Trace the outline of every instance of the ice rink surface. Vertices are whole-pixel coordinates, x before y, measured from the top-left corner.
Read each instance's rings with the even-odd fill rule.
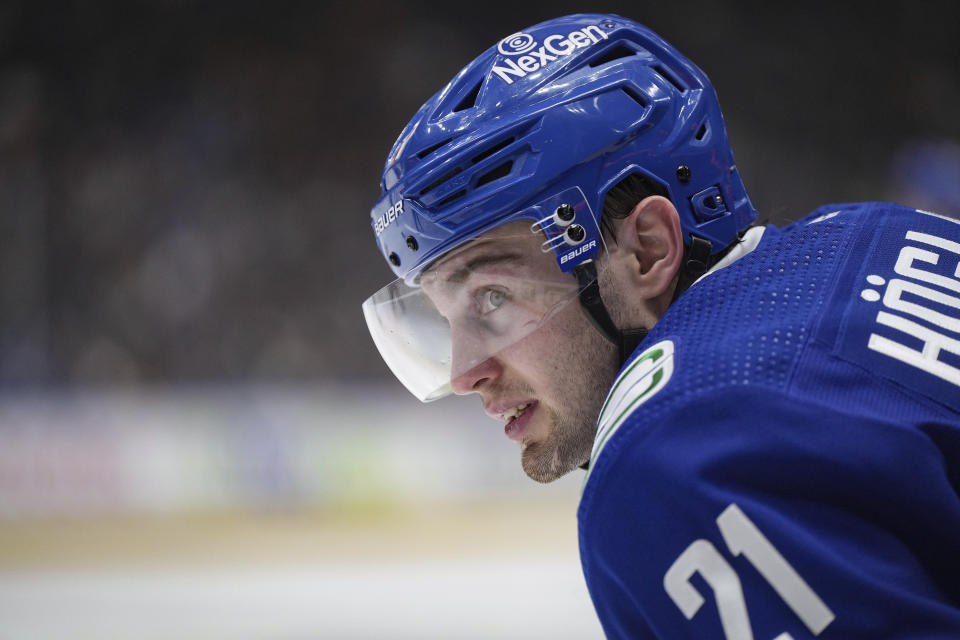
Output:
[[[459,559],[454,561],[406,562],[206,569],[173,568],[7,572],[0,574],[0,637],[7,639],[71,638],[77,640],[108,638],[365,639],[601,638],[578,568],[566,556],[529,558]]]
[[[379,515],[344,525],[342,517],[330,522],[324,517],[203,518],[183,522],[127,520],[91,523],[67,522],[6,526],[0,534],[0,640],[45,639],[96,640],[112,638],[245,639],[472,639],[603,638],[578,565],[573,513],[554,506],[536,509],[483,507],[414,518]]]

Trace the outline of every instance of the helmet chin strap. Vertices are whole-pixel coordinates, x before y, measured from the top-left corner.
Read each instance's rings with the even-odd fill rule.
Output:
[[[601,297],[597,275],[596,264],[592,259],[574,268],[580,289],[579,300],[588,317],[601,334],[618,347],[619,355],[619,364],[621,368],[647,334],[648,330],[644,328],[637,328],[621,330],[614,323]]]
[[[619,366],[623,366],[649,332],[648,329],[640,327],[620,330],[614,323],[602,299],[600,293],[596,263],[591,259],[573,269],[580,288],[579,300],[588,317],[597,329],[619,349]],[[673,295],[672,302],[706,272],[710,260],[712,244],[703,238],[691,235],[691,242],[686,251],[684,264],[679,275],[677,285]]]
[[[617,328],[603,302],[600,292],[597,274],[596,263],[591,259],[573,269],[580,288],[579,300],[588,317],[601,334],[619,348],[619,365],[621,368],[650,331],[644,328],[637,328],[621,330]],[[673,298],[673,301],[707,271],[711,253],[711,243],[701,238],[691,235],[691,241]],[[589,470],[590,462],[589,458],[579,467],[584,470]]]
[[[599,332],[603,335],[618,348],[619,356],[619,366],[622,367],[630,356],[647,334],[648,330],[644,328],[640,328],[621,330],[617,328],[604,304],[600,294],[596,265],[593,260],[589,260],[584,263],[575,267],[573,271],[580,287],[579,300],[588,317]],[[590,457],[580,466],[581,470],[589,470]]]

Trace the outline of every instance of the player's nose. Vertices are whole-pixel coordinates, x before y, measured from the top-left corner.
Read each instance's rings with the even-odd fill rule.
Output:
[[[466,395],[472,393],[478,393],[481,389],[486,384],[495,380],[499,377],[502,371],[502,367],[496,358],[492,357],[485,360],[461,374],[454,377],[451,381],[451,387],[454,393],[458,395]]]
[[[486,383],[498,379],[502,372],[502,366],[496,358],[491,356],[482,341],[473,336],[454,330],[451,335],[452,339],[451,386],[454,393],[461,395],[478,392]]]

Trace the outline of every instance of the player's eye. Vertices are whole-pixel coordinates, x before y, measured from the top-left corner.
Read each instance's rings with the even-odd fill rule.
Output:
[[[503,305],[507,298],[506,293],[502,290],[490,288],[484,288],[478,294],[478,303],[480,315],[486,315],[498,309]]]

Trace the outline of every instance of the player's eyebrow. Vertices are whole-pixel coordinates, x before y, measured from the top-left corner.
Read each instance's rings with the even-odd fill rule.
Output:
[[[469,276],[473,272],[482,267],[520,261],[522,257],[521,253],[513,252],[512,253],[490,254],[478,256],[470,260],[456,269],[445,279],[445,283],[450,284],[459,284],[464,282]]]

